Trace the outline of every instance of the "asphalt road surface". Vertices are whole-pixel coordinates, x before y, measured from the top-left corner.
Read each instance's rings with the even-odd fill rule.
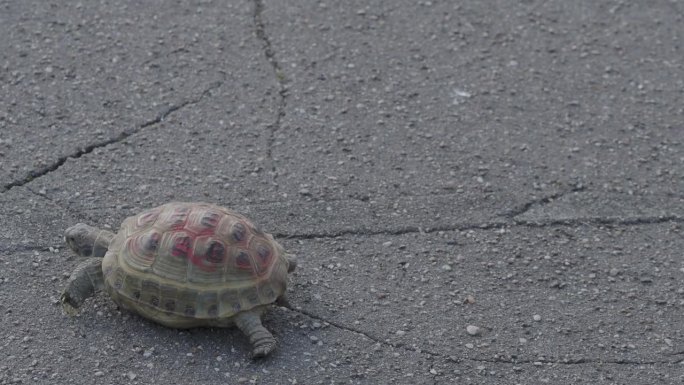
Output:
[[[684,376],[684,2],[677,0],[635,1],[387,1],[265,0],[243,1],[84,1],[0,0],[0,373],[0,384],[682,384]],[[57,299],[78,259],[64,246],[63,230],[79,221],[116,230],[126,216],[174,200],[207,201],[235,208],[275,235],[301,261],[289,287],[290,307],[273,307],[264,320],[279,341],[278,350],[266,360],[250,361],[247,339],[234,329],[170,330],[122,310],[102,293],[86,303],[77,318],[64,315]]]

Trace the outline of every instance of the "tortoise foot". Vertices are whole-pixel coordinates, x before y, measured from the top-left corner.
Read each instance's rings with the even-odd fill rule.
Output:
[[[275,350],[277,344],[275,338],[270,340],[262,340],[252,348],[251,357],[254,359],[261,358],[265,357]]]
[[[71,298],[67,292],[65,292],[61,295],[60,300],[60,302],[63,310],[67,315],[73,317],[77,315],[78,313],[78,309],[77,305],[73,302]]]

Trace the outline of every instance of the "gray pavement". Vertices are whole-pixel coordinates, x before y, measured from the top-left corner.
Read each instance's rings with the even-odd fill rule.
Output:
[[[680,1],[353,1],[337,2],[288,0],[139,2],[0,1],[0,229],[0,384],[25,383],[123,384],[546,384],[684,384],[684,46],[684,4]],[[281,343],[276,353],[264,361],[249,361],[247,340],[237,330],[201,329],[181,331],[161,327],[117,308],[105,295],[96,296],[75,319],[62,314],[57,299],[78,259],[65,249],[62,231],[78,221],[115,229],[129,214],[173,200],[209,201],[231,207],[251,217],[300,257],[300,267],[291,280],[290,307],[274,307],[264,321]]]

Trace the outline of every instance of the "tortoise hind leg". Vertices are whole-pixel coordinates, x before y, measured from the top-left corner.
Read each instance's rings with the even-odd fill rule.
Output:
[[[90,258],[80,263],[72,273],[62,294],[60,300],[64,310],[69,315],[75,315],[81,304],[89,297],[93,296],[96,290],[101,290],[104,286],[104,279],[102,269],[102,258]]]
[[[235,316],[235,324],[249,339],[252,349],[251,357],[256,358],[265,357],[275,349],[276,345],[276,341],[272,334],[261,324],[260,312],[250,311],[240,313]]]

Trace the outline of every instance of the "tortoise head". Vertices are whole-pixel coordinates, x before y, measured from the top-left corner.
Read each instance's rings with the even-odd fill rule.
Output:
[[[106,252],[108,244],[103,238],[102,235],[103,231],[87,225],[80,223],[68,228],[65,232],[65,240],[68,246],[78,255],[82,257],[103,257]]]
[[[287,260],[288,264],[288,273],[291,273],[296,269],[297,265],[297,259],[296,255],[290,254],[285,254],[285,259]]]

